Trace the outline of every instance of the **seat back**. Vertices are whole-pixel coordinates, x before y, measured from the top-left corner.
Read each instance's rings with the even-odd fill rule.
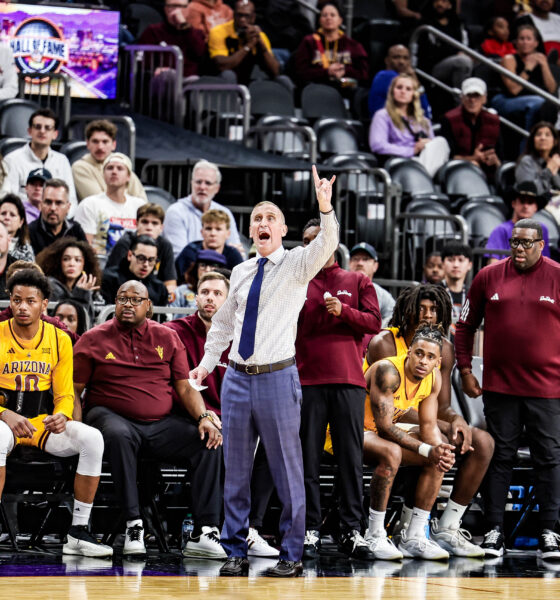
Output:
[[[463,415],[468,424],[474,427],[485,430],[487,429],[482,396],[470,398],[463,392],[460,373],[456,366],[453,369],[451,377],[452,385],[459,404],[461,406]],[[483,361],[481,357],[474,356],[472,359],[472,372],[481,386],[483,385]]]
[[[359,152],[359,139],[355,123],[351,121],[340,119],[329,118],[320,120],[316,122],[313,128],[317,136],[317,144],[319,155],[328,156],[334,154],[346,154]]]
[[[472,201],[466,204],[461,208],[460,213],[465,219],[468,225],[471,245],[478,247],[484,247],[492,231],[499,225],[506,220],[502,211],[498,206],[484,202]]]
[[[266,80],[258,80],[252,82],[249,86],[249,92],[251,96],[251,115],[260,116],[269,114],[274,115],[286,115],[291,116],[295,115],[295,108],[293,96],[287,88],[281,84],[274,81]]]
[[[60,148],[60,152],[66,156],[71,164],[72,164],[79,159],[85,155],[88,151],[87,146],[85,141],[77,140],[68,142]]]
[[[418,194],[435,193],[436,189],[431,177],[424,167],[418,161],[411,159],[396,157],[386,161],[384,167],[389,173],[393,181],[401,185],[403,193],[413,197]]]
[[[28,123],[29,119],[34,112],[39,109],[39,105],[29,100],[21,98],[15,98],[6,101],[0,105],[0,135],[10,137],[28,138]]]
[[[458,159],[450,161],[440,168],[436,176],[437,180],[440,185],[443,192],[452,197],[464,197],[469,198],[475,196],[492,195],[492,192],[488,184],[485,176],[480,168],[468,161]]]
[[[538,210],[532,218],[536,220],[540,223],[546,225],[548,230],[549,238],[549,246],[551,250],[557,248],[559,244],[560,238],[560,233],[558,225],[555,219],[552,214],[545,210]]]
[[[346,119],[348,115],[342,96],[335,88],[327,85],[310,83],[303,89],[301,97],[302,114],[304,118],[314,120],[329,117]]]
[[[496,172],[495,179],[495,184],[497,192],[502,198],[507,198],[515,183],[515,171],[516,163],[512,161],[502,163]]]
[[[0,156],[4,157],[11,152],[27,144],[28,140],[23,138],[15,137],[8,137],[0,140]]]
[[[148,200],[148,202],[157,204],[163,208],[166,211],[172,203],[176,202],[176,198],[171,194],[167,191],[162,188],[156,186],[146,185],[144,187]]]

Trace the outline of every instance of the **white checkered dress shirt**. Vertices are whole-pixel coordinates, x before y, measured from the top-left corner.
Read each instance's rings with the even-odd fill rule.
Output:
[[[231,360],[251,365],[263,365],[285,360],[294,356],[298,317],[305,301],[308,283],[320,270],[338,247],[338,223],[333,211],[326,215],[321,213],[321,227],[319,235],[306,247],[297,247],[289,251],[281,247],[267,257],[259,301],[259,309],[256,328],[254,353],[245,361],[240,355],[238,349],[249,290],[258,268],[257,256],[233,268],[229,295],[226,301],[213,317],[205,346],[205,354],[200,365],[211,372],[232,339],[233,343],[229,356]]]

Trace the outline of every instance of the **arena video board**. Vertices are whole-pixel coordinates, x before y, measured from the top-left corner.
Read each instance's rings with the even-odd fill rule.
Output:
[[[119,24],[120,12],[95,9],[23,4],[0,4],[0,15],[1,19],[0,42],[11,44],[18,70],[24,73],[30,72],[47,74],[60,72],[69,75],[71,82],[71,96],[83,98],[114,99],[117,91]]]

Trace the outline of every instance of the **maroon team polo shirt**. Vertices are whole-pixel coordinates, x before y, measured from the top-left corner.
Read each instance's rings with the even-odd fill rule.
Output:
[[[74,382],[86,384],[86,403],[87,407],[104,406],[125,417],[145,421],[158,420],[170,413],[172,406],[172,381],[187,379],[189,371],[184,346],[175,332],[152,320],[148,319],[138,327],[133,329],[126,328],[114,318],[84,333],[74,348]]]
[[[204,346],[206,341],[207,333],[205,325],[199,316],[198,311],[192,315],[169,322],[164,325],[176,331],[179,337],[186,349],[186,357],[190,369],[194,369],[201,361],[204,355]],[[214,410],[216,414],[221,415],[221,407],[220,394],[222,383],[228,364],[228,360],[231,343],[223,353],[214,370],[207,377],[203,383],[208,388],[200,392],[204,401],[207,409]]]

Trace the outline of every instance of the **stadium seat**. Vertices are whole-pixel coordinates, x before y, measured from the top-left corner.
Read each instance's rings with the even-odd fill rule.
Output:
[[[449,207],[450,203],[449,198],[444,194],[437,191],[432,179],[424,167],[418,161],[408,158],[394,157],[389,159],[385,162],[384,167],[389,173],[393,182],[400,184],[402,188],[403,196],[403,206],[406,208],[407,203],[411,200],[423,198],[440,202],[444,206]]]
[[[543,224],[547,227],[549,235],[549,245],[551,252],[551,257],[557,260],[560,258],[558,248],[560,240],[560,230],[555,218],[552,214],[545,210],[538,210],[532,218]]]
[[[302,114],[304,118],[314,121],[318,119],[330,117],[335,118],[348,118],[348,113],[341,95],[335,88],[327,85],[310,83],[303,89],[301,98]]]
[[[261,134],[261,138],[259,149],[268,152],[292,156],[293,158],[303,157],[303,155],[310,155],[310,140],[300,128],[308,123],[295,117],[278,115],[269,115],[260,118],[256,125],[259,128],[271,128],[270,133]]]
[[[512,161],[508,162],[505,162],[500,165],[496,171],[495,180],[495,184],[497,192],[502,198],[507,199],[515,183],[515,171],[516,163]]]
[[[0,136],[28,138],[28,124],[30,116],[39,109],[39,105],[34,102],[25,99],[16,98],[5,101],[0,107]]]
[[[124,15],[123,21],[132,35],[133,35],[137,40],[140,36],[149,25],[159,23],[163,21],[162,15],[153,7],[140,2],[128,2]]]
[[[166,211],[170,207],[172,203],[176,202],[176,198],[170,193],[162,188],[155,186],[148,185],[144,185],[144,189],[146,193],[149,202],[157,204],[162,207]]]
[[[60,148],[60,152],[66,156],[71,164],[84,156],[88,151],[87,147],[86,142],[80,140],[67,142]]]
[[[460,213],[465,219],[469,228],[469,239],[472,246],[479,247],[484,247],[492,231],[499,225],[505,221],[505,217],[502,210],[499,206],[475,200],[468,202],[461,207]]]
[[[468,200],[475,197],[484,197],[488,198],[494,196],[493,192],[489,185],[483,172],[479,167],[470,162],[465,160],[456,159],[450,161],[442,166],[435,175],[435,180],[440,186],[442,192],[449,196],[451,203],[453,209],[458,210]]]
[[[274,81],[266,80],[258,80],[252,82],[249,86],[249,91],[251,95],[251,114],[255,116],[272,115],[284,115],[291,116],[295,115],[295,108],[293,96],[287,88],[281,84]]]
[[[4,157],[11,152],[23,146],[28,143],[28,140],[23,138],[17,137],[8,137],[0,140],[0,156]]]
[[[335,154],[348,154],[360,151],[360,139],[363,138],[363,125],[358,121],[344,119],[329,118],[316,121],[313,127],[317,137],[317,148],[320,155],[326,157]]]

